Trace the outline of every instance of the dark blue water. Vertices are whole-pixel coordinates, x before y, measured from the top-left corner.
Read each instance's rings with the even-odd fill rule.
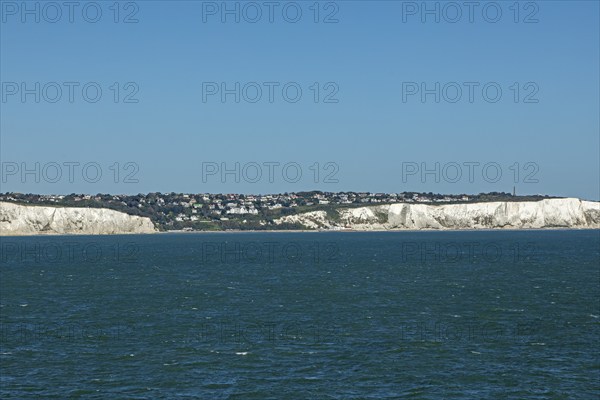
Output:
[[[0,398],[192,399],[382,399],[386,398],[461,399],[592,399],[600,394],[600,231],[525,232],[287,233],[166,234],[146,236],[2,238],[0,261]]]

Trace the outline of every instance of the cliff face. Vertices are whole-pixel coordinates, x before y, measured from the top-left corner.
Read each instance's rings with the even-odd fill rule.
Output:
[[[338,215],[331,217],[324,210],[304,214],[282,217],[274,222],[279,223],[299,223],[309,228],[369,230],[436,229],[440,230],[449,229],[533,229],[556,228],[600,228],[600,203],[569,198],[565,199],[548,199],[536,202],[501,202],[437,205],[415,204],[398,204],[342,209],[337,211]]]
[[[156,229],[149,218],[134,216],[108,209],[64,207],[23,206],[0,201],[0,236],[9,236],[47,234],[85,234],[90,235],[113,234],[142,233],[154,233]]]
[[[302,214],[286,216],[276,220],[275,224],[290,223],[298,223],[309,229],[397,230],[435,229],[440,230],[475,229],[533,229],[556,228],[600,228],[600,203],[570,198],[566,199],[548,199],[536,202],[501,202],[435,205],[423,204],[398,204],[339,209],[328,215],[325,211],[314,211]],[[149,218],[134,216],[108,209],[62,207],[24,206],[0,201],[0,236],[34,235],[39,234],[86,234],[91,235],[141,233],[155,233],[156,229]]]

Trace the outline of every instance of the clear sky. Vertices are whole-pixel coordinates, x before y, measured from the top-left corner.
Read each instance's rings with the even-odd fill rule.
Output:
[[[299,190],[470,193],[517,190],[517,194],[547,194],[600,200],[599,53],[599,1],[463,2],[346,1],[312,2],[241,2],[161,1],[113,2],[75,2],[71,9],[60,2],[17,2],[1,1],[0,62],[2,87],[0,156],[2,163],[1,192],[48,193],[117,193],[176,192],[275,193]],[[221,176],[223,167],[235,172]]]

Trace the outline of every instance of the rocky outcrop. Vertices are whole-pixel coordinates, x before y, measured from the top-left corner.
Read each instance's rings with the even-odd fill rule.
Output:
[[[275,221],[277,224],[286,223],[298,223],[310,229],[396,230],[419,230],[424,229],[447,230],[470,229],[539,229],[562,228],[600,228],[600,203],[580,200],[572,197],[562,199],[549,199],[533,202],[497,202],[439,205],[402,203],[398,204],[339,209],[332,219],[324,210],[303,214],[283,217]]]
[[[0,236],[12,236],[46,234],[80,234],[89,235],[154,233],[156,229],[149,218],[129,215],[124,213],[108,209],[98,208],[52,207],[19,205],[0,201]]]

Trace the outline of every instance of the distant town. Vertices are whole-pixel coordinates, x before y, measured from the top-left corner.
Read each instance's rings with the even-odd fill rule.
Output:
[[[461,194],[457,195],[446,195],[430,193],[405,192],[399,193],[336,192],[309,191],[305,192],[274,194],[211,194],[155,193],[128,195],[96,194],[43,195],[14,193],[8,192],[0,195],[0,201],[31,205],[75,207],[107,208],[133,215],[148,217],[162,231],[249,230],[292,229],[304,229],[299,225],[274,224],[274,220],[283,216],[319,210],[331,211],[335,209],[397,203],[431,203],[436,204],[485,202],[496,201],[536,201],[552,197],[539,195],[523,196],[501,192],[482,193],[474,195]]]

